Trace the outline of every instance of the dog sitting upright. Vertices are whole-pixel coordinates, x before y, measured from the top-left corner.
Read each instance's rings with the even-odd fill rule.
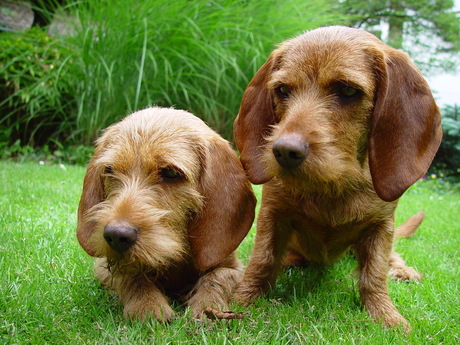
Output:
[[[242,279],[242,267],[234,251],[250,229],[254,216],[255,198],[242,166],[229,144],[197,117],[185,111],[154,107],[131,114],[121,121],[109,127],[97,141],[94,155],[87,169],[78,211],[77,235],[79,242],[88,254],[99,258],[96,262],[95,274],[103,284],[115,290],[123,303],[125,316],[143,319],[152,316],[159,320],[169,321],[174,314],[166,296],[182,297],[190,308],[194,317],[231,318],[239,316],[226,310],[235,285]]]
[[[427,83],[407,55],[384,44],[373,35],[363,30],[334,26],[314,30],[282,43],[258,71],[246,89],[234,127],[235,140],[251,183],[264,184],[254,249],[242,282],[235,294],[237,301],[247,304],[265,292],[273,285],[282,262],[288,265],[301,265],[311,262],[326,264],[336,261],[349,249],[353,249],[358,261],[360,295],[364,305],[374,319],[388,326],[409,325],[390,300],[387,288],[388,270],[396,279],[419,280],[422,276],[412,268],[405,265],[401,257],[392,250],[394,237],[409,236],[423,219],[423,213],[414,217],[394,231],[394,214],[398,198],[427,171],[441,141],[440,114]]]

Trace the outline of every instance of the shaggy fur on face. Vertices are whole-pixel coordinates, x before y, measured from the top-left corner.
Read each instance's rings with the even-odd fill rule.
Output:
[[[183,298],[195,317],[202,317],[205,313],[211,317],[230,318],[239,316],[225,311],[235,285],[242,278],[242,267],[234,251],[250,229],[254,216],[255,197],[237,156],[228,143],[196,117],[185,111],[155,107],[136,112],[108,128],[97,141],[95,152],[86,172],[78,213],[77,237],[82,247],[91,255],[99,258],[96,262],[96,275],[103,284],[115,290],[123,303],[125,316],[143,318],[152,316],[159,320],[170,320],[173,315],[167,296]]]
[[[419,280],[422,276],[411,268],[392,249],[395,236],[410,236],[424,217],[422,213],[413,217],[394,231],[394,213],[398,198],[426,172],[441,141],[440,114],[427,83],[407,55],[384,44],[374,36],[363,30],[334,26],[314,30],[282,43],[270,56],[254,77],[245,91],[239,113],[234,125],[234,133],[241,160],[252,183],[264,184],[255,246],[243,280],[234,297],[242,303],[249,303],[272,286],[282,262],[289,265],[301,265],[311,262],[323,264],[333,263],[351,248],[356,254],[359,271],[359,291],[364,305],[374,319],[388,326],[409,325],[392,303],[387,290],[388,270],[396,279]]]

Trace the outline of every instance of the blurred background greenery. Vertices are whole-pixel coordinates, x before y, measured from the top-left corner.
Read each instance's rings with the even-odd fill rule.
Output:
[[[91,145],[102,129],[131,112],[152,105],[171,106],[192,111],[226,138],[232,141],[232,127],[245,87],[277,43],[313,28],[328,25],[345,25],[364,28],[372,32],[394,47],[408,51],[425,74],[454,70],[458,64],[460,17],[453,9],[454,0],[250,0],[217,0],[211,1],[167,0],[47,0],[0,0],[0,158],[47,160],[74,163],[85,163],[91,153]],[[443,108],[444,140],[432,171],[457,176],[460,172],[460,106],[453,104]]]

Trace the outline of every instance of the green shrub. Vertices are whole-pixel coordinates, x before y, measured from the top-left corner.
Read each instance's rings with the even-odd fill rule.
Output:
[[[68,81],[66,65],[72,53],[56,40],[51,38],[39,29],[34,28],[25,33],[1,33],[0,38],[0,89],[0,142],[12,144],[19,140],[22,145],[44,145],[51,140],[64,139],[66,134],[71,131],[72,111],[76,106],[71,83]]]
[[[320,25],[339,24],[341,20],[332,13],[329,0],[286,0],[281,7],[276,0],[241,1],[237,0],[216,1],[162,0],[149,1],[127,0],[69,2],[66,7],[78,20],[75,36],[53,40],[38,30],[25,34],[1,34],[2,45],[10,47],[0,53],[1,62],[0,75],[6,88],[0,96],[1,129],[12,144],[19,138],[22,144],[41,145],[64,138],[74,144],[90,145],[102,129],[131,112],[151,105],[172,106],[188,110],[199,116],[228,139],[232,139],[232,124],[238,110],[242,94],[249,81],[278,42]]]
[[[17,162],[37,161],[48,164],[73,164],[82,165],[87,164],[94,150],[93,146],[73,145],[66,145],[59,143],[61,142],[54,141],[39,147],[35,147],[28,145],[22,145],[19,139],[12,144],[2,143],[0,141],[0,159],[6,159]]]
[[[330,12],[328,1],[285,1],[280,8],[275,0],[255,1],[228,0],[224,1],[156,1],[114,0],[109,2],[88,2],[86,6],[80,6],[78,12],[83,30],[73,39],[74,47],[80,59],[75,67],[82,72],[78,92],[78,127],[84,130],[85,137],[94,138],[100,128],[114,122],[127,113],[153,104],[186,109],[195,113],[228,138],[232,138],[232,124],[238,110],[242,94],[249,81],[277,43],[307,29],[333,22],[335,17]]]
[[[443,117],[442,121],[443,135],[443,139],[438,152],[435,158],[432,171],[443,172],[443,175],[460,177],[460,106],[455,105],[453,106],[446,106],[441,110]]]

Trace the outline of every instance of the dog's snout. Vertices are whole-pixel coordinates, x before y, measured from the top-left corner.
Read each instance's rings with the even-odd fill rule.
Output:
[[[295,135],[290,135],[288,136],[282,136],[275,140],[272,147],[272,151],[279,165],[283,167],[291,169],[297,167],[304,161],[308,154],[309,148],[307,143],[301,138]]]
[[[111,248],[118,252],[124,252],[134,245],[137,240],[138,236],[138,229],[124,222],[116,221],[107,224],[104,228],[103,234],[104,238]]]

